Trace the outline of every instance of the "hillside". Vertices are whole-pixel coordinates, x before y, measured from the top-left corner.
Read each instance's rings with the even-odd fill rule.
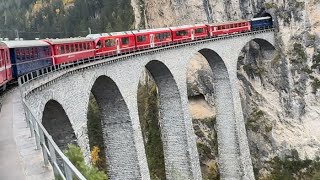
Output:
[[[133,28],[134,19],[133,10],[129,1],[125,0],[13,0],[15,1],[0,0],[0,37],[4,38],[7,37],[11,39],[15,38],[18,30],[19,36],[26,39],[43,38],[47,38],[85,36],[89,33],[88,28],[90,27],[93,33],[115,31],[128,30]]]

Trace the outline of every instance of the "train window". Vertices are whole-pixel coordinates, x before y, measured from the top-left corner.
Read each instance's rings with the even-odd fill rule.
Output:
[[[100,49],[102,46],[101,40],[99,40],[96,45],[96,49]]]
[[[74,44],[70,44],[70,48],[71,52],[74,52],[75,51],[74,46]]]
[[[199,33],[203,33],[204,31],[204,29],[202,28],[197,28],[196,30],[195,28],[195,33],[198,34]]]
[[[137,36],[137,42],[145,42],[146,40],[146,36],[144,35],[139,35],[141,36]]]
[[[30,59],[29,49],[27,47],[25,50],[25,55],[27,59]]]
[[[82,43],[80,43],[79,46],[79,50],[82,51],[83,49]]]
[[[163,33],[159,33],[157,34],[156,35],[156,39],[161,40],[159,41],[163,41],[165,38],[165,34]]]
[[[165,33],[166,38],[170,38],[171,36],[172,35],[168,32]]]
[[[4,62],[6,62],[8,65],[10,60],[9,59],[8,52],[7,51],[3,51],[4,55],[4,59],[5,57]]]
[[[65,52],[65,53],[69,53],[69,45],[66,45]]]
[[[113,39],[107,39],[105,42],[105,46],[108,47],[113,47],[115,44],[115,40]]]
[[[78,44],[75,44],[75,50],[76,52],[79,51]]]
[[[61,54],[64,54],[65,52],[65,46],[63,44],[60,49],[61,50]]]
[[[33,48],[28,49],[29,51],[29,53],[30,59],[34,59],[33,52]]]
[[[49,47],[47,47],[46,50],[46,56],[51,56],[51,52]]]
[[[121,41],[123,45],[125,45],[129,44],[129,38],[127,37],[123,37],[125,38],[121,38]]]
[[[38,53],[37,48],[33,48],[34,59],[35,58],[39,58],[38,55]]]
[[[16,49],[16,56],[17,60],[20,60],[21,59],[20,50],[18,49]]]
[[[184,36],[188,34],[189,33],[185,30],[180,30],[182,31],[177,31],[176,34],[176,36]]]

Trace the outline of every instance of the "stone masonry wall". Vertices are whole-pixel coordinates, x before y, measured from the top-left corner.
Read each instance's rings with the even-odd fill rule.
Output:
[[[200,43],[184,45],[176,47],[172,47],[163,51],[159,50],[141,55],[131,56],[110,64],[110,59],[103,61],[77,67],[79,69],[74,71],[70,69],[65,72],[57,72],[35,81],[25,84],[22,88],[23,93],[26,100],[33,110],[37,118],[41,120],[45,104],[50,100],[55,100],[61,104],[70,120],[79,144],[88,161],[90,159],[89,154],[89,147],[87,131],[87,115],[89,98],[93,85],[100,76],[106,76],[112,80],[116,85],[127,107],[129,117],[126,118],[126,129],[132,129],[132,137],[127,137],[131,139],[136,150],[129,155],[137,166],[130,166],[130,169],[121,169],[129,166],[113,168],[117,171],[112,174],[120,174],[110,179],[150,179],[144,148],[139,121],[137,102],[137,92],[139,79],[147,64],[153,60],[158,60],[170,71],[169,76],[160,77],[158,87],[162,85],[161,80],[175,82],[178,91],[168,92],[165,98],[179,97],[179,100],[168,103],[160,102],[166,105],[160,109],[160,114],[170,114],[170,116],[161,116],[160,122],[165,120],[169,125],[165,128],[172,134],[164,139],[168,141],[163,141],[164,146],[169,145],[173,142],[174,146],[180,147],[166,152],[171,154],[165,154],[165,159],[171,158],[165,162],[166,167],[167,179],[180,179],[176,177],[182,174],[184,179],[201,179],[201,175],[194,131],[192,125],[191,117],[188,110],[187,83],[186,84],[187,66],[189,61],[196,53],[203,49],[209,49],[217,53],[223,61],[230,79],[225,81],[230,94],[224,94],[223,88],[216,94],[217,98],[231,98],[223,106],[227,105],[234,110],[234,114],[230,114],[225,120],[223,116],[221,121],[227,121],[233,123],[226,129],[220,129],[218,135],[219,139],[233,137],[233,143],[229,144],[219,143],[219,152],[232,152],[237,157],[238,161],[234,168],[240,170],[237,174],[229,167],[222,171],[222,177],[227,177],[231,179],[238,179],[240,175],[244,179],[254,179],[247,140],[237,84],[237,61],[243,47],[250,41],[254,39],[264,39],[272,45],[274,45],[274,32],[266,32],[256,34],[236,36],[232,38],[228,38]],[[222,159],[225,161],[218,163],[228,165],[234,163],[234,159]],[[117,157],[119,161],[124,162],[130,157],[128,156]],[[130,175],[120,176],[122,170],[130,172]],[[228,114],[227,108],[221,108],[221,114]],[[111,109],[117,107],[117,102],[112,104],[108,103]],[[174,90],[174,87],[163,87],[158,88]],[[176,126],[177,122],[181,131],[176,131]],[[172,109],[177,109],[179,106],[178,112],[173,112]],[[116,114],[109,111],[111,117]],[[127,151],[122,148],[117,151]],[[181,162],[188,162],[182,166]],[[167,118],[179,118],[177,119],[164,119]],[[115,166],[115,164],[109,164],[109,166]],[[173,164],[168,164],[169,160]],[[158,65],[153,67],[157,69]],[[172,117],[173,113],[177,113]],[[124,142],[117,142],[121,144]]]

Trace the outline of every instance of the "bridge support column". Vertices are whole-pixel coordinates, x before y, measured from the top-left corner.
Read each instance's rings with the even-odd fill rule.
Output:
[[[253,169],[250,152],[248,142],[246,131],[243,114],[240,97],[238,85],[237,70],[231,70],[229,76],[230,74],[230,81],[235,83],[231,83],[231,87],[233,100],[233,105],[235,110],[236,130],[236,134],[238,138],[238,144],[240,156],[240,160],[241,168],[243,174],[242,175],[243,179],[250,180],[255,180],[254,176]],[[236,59],[238,58],[233,58]]]

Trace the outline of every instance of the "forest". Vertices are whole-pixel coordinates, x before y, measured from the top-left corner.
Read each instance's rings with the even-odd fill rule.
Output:
[[[71,37],[86,36],[89,32],[89,27],[92,33],[97,33],[127,30],[133,29],[134,17],[132,7],[129,0],[9,0],[0,0],[0,38],[6,38],[13,39],[18,37],[26,39],[43,38],[58,38]]]

